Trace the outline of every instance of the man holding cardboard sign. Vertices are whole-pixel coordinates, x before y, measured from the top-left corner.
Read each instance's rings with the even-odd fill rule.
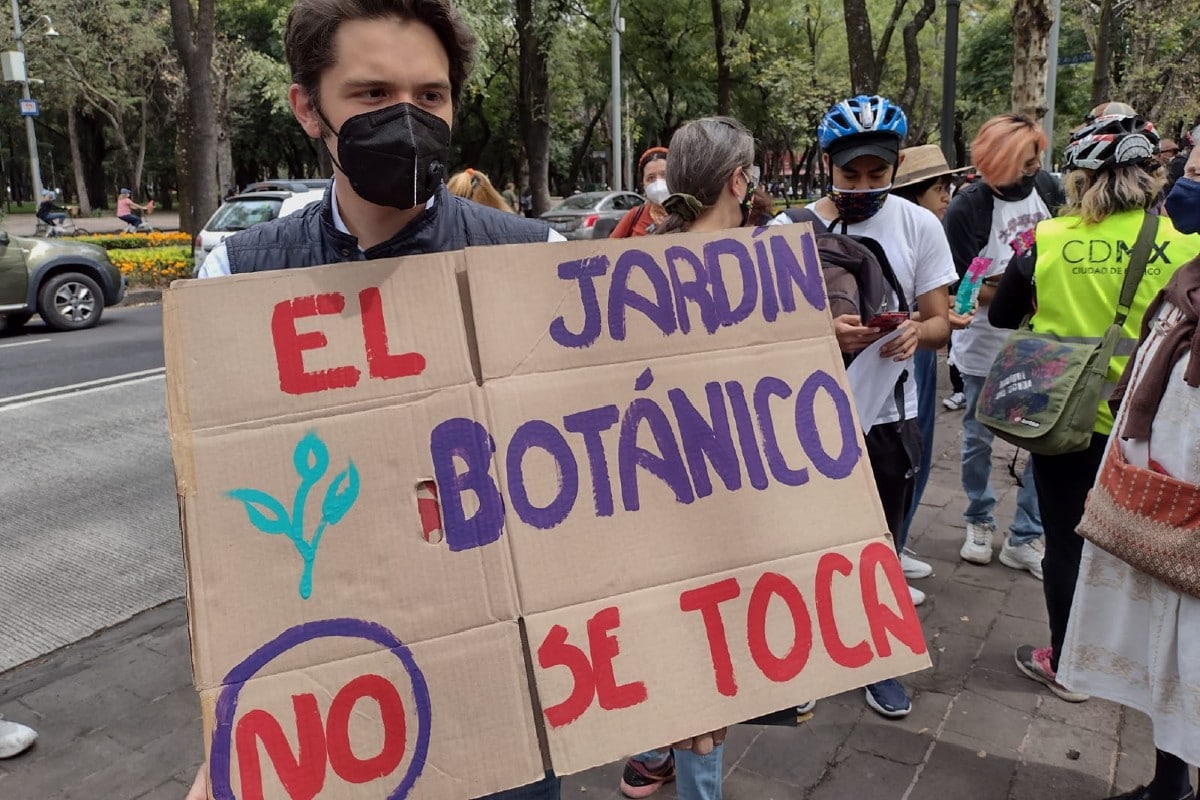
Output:
[[[924,642],[871,482],[830,323],[812,237],[804,228],[548,247],[467,247],[546,240],[545,226],[463,207],[423,180],[441,129],[418,110],[450,124],[440,86],[455,96],[463,74],[446,21],[458,18],[445,2],[399,2],[396,16],[362,18],[329,12],[347,0],[299,0],[289,23],[289,58],[300,15],[329,30],[313,97],[291,91],[297,119],[338,146],[339,174],[323,207],[231,238],[223,261],[234,274],[349,260],[364,262],[181,284],[165,296],[170,417],[188,569],[189,622],[209,767],[192,790],[195,798],[471,798],[554,798],[558,782],[538,779],[546,763],[565,774],[776,709],[928,665]],[[363,113],[412,133],[398,158],[409,177],[393,200],[361,166],[396,143],[362,154]],[[426,484],[434,484],[442,525],[436,537],[420,523]],[[663,557],[630,566],[626,555],[651,535]],[[474,307],[463,308],[460,281],[466,275]]]

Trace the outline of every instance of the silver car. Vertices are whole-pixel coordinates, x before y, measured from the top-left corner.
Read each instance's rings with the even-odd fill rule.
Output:
[[[573,195],[565,199],[552,209],[542,214],[541,218],[549,223],[554,230],[570,240],[607,238],[620,220],[628,211],[645,203],[643,196],[630,192],[587,192]]]

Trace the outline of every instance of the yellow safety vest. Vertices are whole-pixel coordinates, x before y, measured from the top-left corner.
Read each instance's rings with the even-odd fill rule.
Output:
[[[1128,262],[1144,218],[1141,209],[1117,213],[1094,225],[1087,225],[1073,215],[1038,222],[1036,233],[1037,258],[1035,266],[1036,310],[1030,322],[1033,330],[1076,341],[1099,341],[1114,319]],[[1183,235],[1166,216],[1160,218],[1156,239],[1148,258],[1147,266],[1122,329],[1123,336],[1108,367],[1107,378],[1115,385],[1135,349],[1143,316],[1150,302],[1169,280],[1174,271],[1200,253],[1200,235]],[[1112,431],[1113,417],[1106,398],[1101,404],[1094,431],[1107,435]]]

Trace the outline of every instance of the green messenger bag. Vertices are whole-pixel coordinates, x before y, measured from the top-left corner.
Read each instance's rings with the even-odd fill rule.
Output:
[[[1122,328],[1142,277],[1158,227],[1158,215],[1147,212],[1130,258],[1113,322],[1100,339],[1066,338],[1030,330],[1029,318],[1009,337],[991,368],[980,392],[975,417],[998,437],[1037,455],[1058,455],[1085,450],[1090,444],[1100,403],[1111,394],[1112,386],[1106,379],[1109,362],[1122,343]]]

